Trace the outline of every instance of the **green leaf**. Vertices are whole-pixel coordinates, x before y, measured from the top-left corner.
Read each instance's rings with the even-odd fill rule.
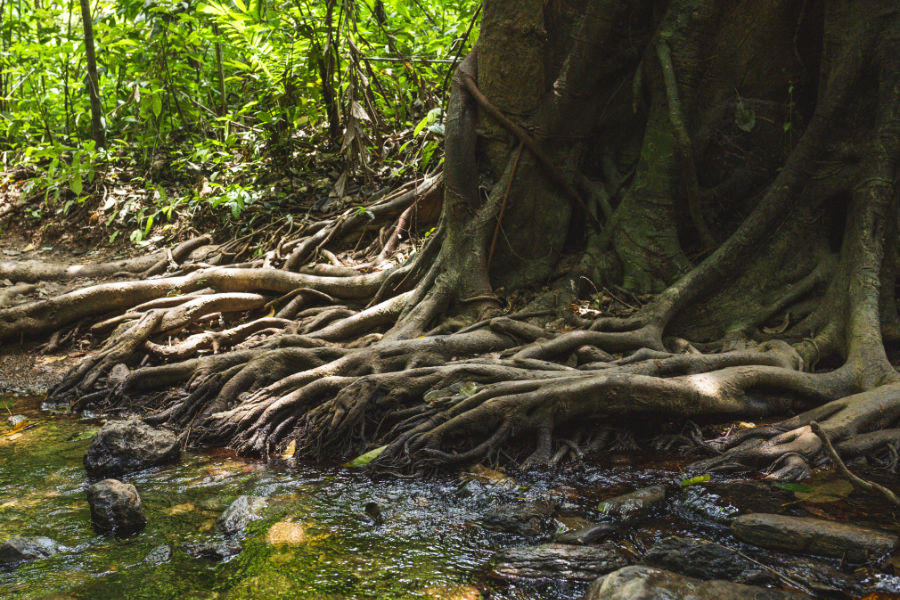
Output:
[[[152,104],[151,106],[153,113],[156,118],[160,118],[159,117],[162,111],[162,100],[161,95],[157,93],[152,96]]]
[[[356,468],[364,466],[368,464],[379,456],[384,451],[387,446],[386,445],[374,449],[360,456],[345,464],[346,467],[356,467]]]
[[[69,180],[69,186],[71,190],[76,196],[81,195],[83,188],[83,183],[82,176],[80,172],[73,172]]]
[[[419,123],[414,130],[413,137],[418,136],[429,124],[429,116],[425,116]]]
[[[707,482],[710,480],[710,474],[706,473],[694,477],[688,478],[681,480],[680,484],[682,488],[684,488],[695,485]]]

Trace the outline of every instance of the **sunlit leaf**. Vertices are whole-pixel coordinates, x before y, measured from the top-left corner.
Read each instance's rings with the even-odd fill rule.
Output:
[[[779,489],[791,492],[810,493],[814,490],[808,486],[803,484],[795,483],[787,482],[789,483],[777,482],[773,482],[772,486]]]
[[[346,463],[345,466],[350,467],[361,467],[367,465],[379,456],[387,446],[381,446],[370,451]]]
[[[293,457],[295,453],[296,449],[296,440],[291,440],[287,447],[283,453],[281,458],[287,459]]]
[[[707,482],[710,480],[710,474],[706,473],[690,478],[682,479],[680,483],[681,487],[683,488]]]

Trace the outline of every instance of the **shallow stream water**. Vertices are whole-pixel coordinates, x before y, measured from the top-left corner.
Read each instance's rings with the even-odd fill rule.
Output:
[[[121,541],[95,535],[91,527],[82,457],[98,422],[41,413],[37,399],[7,399],[7,413],[28,415],[30,427],[15,432],[0,426],[0,541],[21,536],[48,536],[67,547],[67,552],[0,572],[0,598],[113,599],[350,599],[519,600],[543,598],[565,600],[582,598],[587,584],[561,581],[502,581],[491,574],[490,561],[496,549],[525,541],[484,531],[478,519],[497,502],[553,496],[590,519],[599,500],[649,484],[676,486],[683,477],[678,462],[616,463],[596,464],[518,476],[517,486],[462,481],[451,476],[426,480],[376,479],[350,469],[246,461],[224,452],[188,453],[177,466],[145,471],[130,478],[142,496],[149,525],[143,533]],[[779,554],[740,546],[715,519],[742,509],[742,502],[777,508],[792,500],[789,493],[758,485],[712,481],[712,486],[681,491],[663,512],[616,538],[627,554],[637,558],[651,543],[667,535],[678,534],[718,540],[777,566]],[[252,523],[241,537],[242,553],[220,564],[189,556],[179,549],[187,543],[221,538],[214,529],[215,519],[242,493],[269,498],[263,518]],[[897,598],[898,579],[882,568],[854,574],[861,587],[832,597]],[[272,543],[272,527],[286,521],[297,534],[287,543]],[[145,561],[152,550],[164,544],[174,549],[171,560],[160,565]],[[858,506],[845,502],[821,510],[842,511],[843,518],[865,519]],[[365,512],[367,502],[380,505],[384,521],[377,525]],[[897,529],[897,516],[881,515],[886,525]]]

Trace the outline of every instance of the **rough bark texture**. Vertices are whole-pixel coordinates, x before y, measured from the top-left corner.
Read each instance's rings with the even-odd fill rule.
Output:
[[[320,457],[349,456],[385,445],[372,467],[406,472],[497,458],[534,465],[607,444],[610,421],[636,415],[657,418],[789,416],[785,421],[700,445],[717,453],[702,467],[762,466],[779,478],[801,478],[821,455],[821,439],[808,428],[817,421],[843,457],[865,454],[895,464],[900,436],[900,380],[884,346],[899,333],[895,295],[900,126],[900,8],[893,0],[804,2],[771,1],[485,0],[481,40],[454,75],[447,115],[442,214],[434,232],[408,261],[387,268],[396,240],[373,244],[363,273],[328,251],[369,222],[357,215],[315,224],[259,260],[230,267],[169,265],[169,272],[144,281],[103,285],[0,311],[0,339],[50,332],[113,310],[121,314],[94,326],[108,341],[50,395],[60,402],[121,402],[158,391],[150,420],[187,427],[194,442],[230,445],[250,455],[278,451],[295,441],[298,453]],[[394,194],[369,209],[377,222],[402,230],[439,183],[434,178]],[[616,297],[619,313],[575,316],[573,301]],[[508,292],[541,288],[532,305],[504,315]],[[244,314],[250,322],[202,332],[208,314]],[[540,325],[563,316],[566,328]],[[320,250],[329,264],[308,263]],[[163,339],[181,332],[185,338],[167,345]]]

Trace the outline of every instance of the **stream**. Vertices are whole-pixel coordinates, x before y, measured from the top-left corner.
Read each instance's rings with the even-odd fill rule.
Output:
[[[733,538],[724,524],[732,514],[747,511],[790,511],[858,522],[878,522],[882,528],[900,532],[896,512],[871,497],[853,495],[835,502],[806,506],[796,502],[792,493],[756,480],[718,478],[679,490],[684,465],[661,454],[611,457],[601,461],[495,479],[451,476],[423,479],[375,478],[353,469],[299,464],[282,460],[263,462],[240,459],[225,451],[187,452],[178,465],[144,471],[127,478],[140,491],[148,522],[145,532],[120,540],[96,535],[91,526],[82,458],[101,421],[43,412],[38,397],[2,397],[5,414],[0,429],[0,541],[23,536],[48,536],[65,546],[63,553],[0,571],[0,598],[108,599],[348,599],[519,600],[534,599],[571,600],[583,598],[588,582],[553,579],[511,579],[492,572],[492,558],[498,549],[534,542],[514,534],[488,531],[481,518],[500,503],[552,499],[567,510],[553,525],[562,532],[568,523],[597,517],[597,504],[608,497],[649,485],[665,485],[671,491],[665,505],[635,527],[618,531],[614,539],[624,556],[635,562],[656,542],[670,534],[708,539],[735,549],[775,572],[783,566],[789,574],[778,586],[802,590],[814,597],[855,598],[900,598],[900,578],[891,574],[891,565],[851,569],[832,558],[796,563],[794,557],[742,544]],[[189,543],[221,539],[214,526],[216,519],[240,494],[267,497],[267,509],[240,536],[243,551],[222,563],[190,556],[182,550]],[[13,429],[6,422],[9,415],[25,415],[29,421]],[[373,519],[367,505],[377,505],[381,518]],[[159,559],[160,547],[169,547],[172,556]],[[284,537],[272,534],[287,527],[293,534]]]

